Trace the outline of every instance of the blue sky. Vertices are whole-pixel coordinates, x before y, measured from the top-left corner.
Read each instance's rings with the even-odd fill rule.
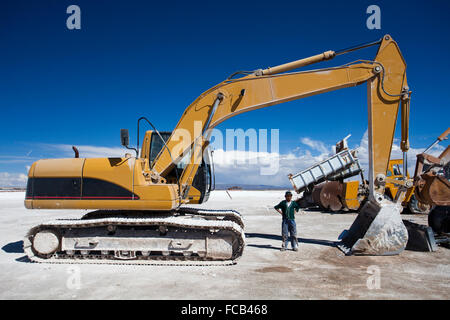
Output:
[[[145,115],[161,130],[172,130],[186,107],[200,94],[238,70],[252,70],[276,65],[330,50],[339,50],[359,43],[375,40],[388,33],[397,41],[407,62],[407,75],[412,94],[410,125],[411,146],[416,149],[427,147],[447,127],[450,113],[448,103],[450,60],[449,21],[450,1],[230,1],[226,2],[204,1],[106,1],[92,0],[16,1],[9,0],[0,2],[0,106],[2,113],[0,143],[0,184],[21,184],[31,162],[41,158],[73,156],[67,145],[85,146],[81,156],[102,154],[102,150],[120,152],[119,128],[129,128],[134,143],[136,120]],[[289,154],[299,149],[314,156],[321,155],[321,148],[305,143],[305,137],[328,148],[351,132],[350,146],[359,145],[367,128],[366,86],[362,85],[243,114],[222,123],[217,129],[224,130],[228,128],[280,129],[280,153]],[[368,48],[313,67],[337,66],[358,59],[373,59],[376,48]],[[66,26],[66,7],[76,3],[81,9],[81,30],[69,30]],[[374,3],[381,8],[381,30],[369,30],[366,26],[366,8]],[[224,170],[216,182],[229,183]]]

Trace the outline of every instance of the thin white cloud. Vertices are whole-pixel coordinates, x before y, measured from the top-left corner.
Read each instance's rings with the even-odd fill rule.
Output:
[[[0,172],[0,187],[22,187],[26,186],[27,180],[27,175],[22,173],[16,173]]]
[[[314,150],[318,151],[322,153],[327,153],[331,151],[331,147],[326,147],[324,143],[320,141],[310,139],[309,137],[305,137],[300,139],[301,143],[310,147]]]
[[[0,163],[5,164],[24,163],[28,163],[37,160],[37,158],[30,157],[26,156],[5,155],[1,155],[0,158]]]
[[[132,150],[128,150],[122,147],[112,147],[96,146],[84,145],[76,146],[79,151],[79,156],[82,158],[92,158],[115,157],[123,157],[127,153],[132,153]],[[46,149],[56,151],[61,156],[70,157],[74,157],[74,152],[71,145],[63,144],[42,144]]]

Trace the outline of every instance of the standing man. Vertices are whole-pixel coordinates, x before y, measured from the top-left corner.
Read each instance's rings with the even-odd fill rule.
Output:
[[[294,201],[292,201],[292,194],[289,190],[285,194],[285,200],[281,201],[279,204],[274,207],[282,216],[282,244],[281,251],[285,251],[287,248],[289,242],[288,238],[288,234],[290,234],[292,248],[294,251],[298,251],[298,243],[296,226],[295,219],[295,214],[301,207]]]

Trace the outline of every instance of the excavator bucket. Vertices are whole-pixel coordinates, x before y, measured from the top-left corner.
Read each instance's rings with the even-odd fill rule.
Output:
[[[345,254],[349,255],[353,254],[358,255],[394,255],[398,254],[404,250],[408,241],[408,231],[403,223],[400,215],[402,208],[401,203],[394,203],[386,199],[378,203],[367,201],[349,230],[345,230],[340,236],[341,242],[337,245]]]
[[[406,250],[428,252],[432,252],[437,250],[437,242],[434,236],[434,233],[432,228],[428,226],[418,224],[407,220],[403,220],[403,224],[404,223],[408,230],[408,237],[409,237],[407,245]]]

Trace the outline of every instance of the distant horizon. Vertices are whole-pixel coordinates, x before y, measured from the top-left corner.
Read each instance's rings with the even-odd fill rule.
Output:
[[[293,189],[292,188],[292,186],[280,186],[260,185],[256,185],[238,184],[232,185],[234,184],[216,184],[216,188],[213,190],[227,190],[228,188],[235,187],[240,187],[244,188],[241,190],[250,190],[246,188],[256,188],[251,190],[264,190],[261,188],[267,188],[267,190]],[[14,190],[14,189],[26,191],[26,186],[10,186],[12,187],[4,186],[0,186],[0,191],[5,190]]]

